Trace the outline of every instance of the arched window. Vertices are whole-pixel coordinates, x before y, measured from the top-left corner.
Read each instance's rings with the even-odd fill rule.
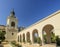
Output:
[[[15,22],[11,22],[11,26],[14,27],[15,27]]]

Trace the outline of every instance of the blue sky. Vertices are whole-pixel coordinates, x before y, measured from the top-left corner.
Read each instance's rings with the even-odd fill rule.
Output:
[[[7,20],[6,22],[8,16],[9,16],[12,9],[14,8],[15,14],[15,15],[18,19],[18,26],[25,26],[26,27],[31,25],[36,22],[49,15],[53,13],[58,10],[60,10],[60,0],[0,0],[0,25],[6,25]]]

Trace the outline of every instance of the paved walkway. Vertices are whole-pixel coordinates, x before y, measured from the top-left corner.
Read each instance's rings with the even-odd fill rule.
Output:
[[[34,45],[36,44],[30,45],[24,45],[23,43],[23,47],[56,47],[56,44],[46,44],[42,46]]]
[[[56,44],[46,44],[42,46],[40,47],[56,47]]]
[[[7,45],[4,45],[4,47],[13,47],[9,44],[5,44]]]
[[[22,47],[56,47],[56,45],[54,44],[46,44],[42,46],[34,45],[25,45]],[[9,44],[5,44],[7,45],[4,45],[4,47],[13,47]]]

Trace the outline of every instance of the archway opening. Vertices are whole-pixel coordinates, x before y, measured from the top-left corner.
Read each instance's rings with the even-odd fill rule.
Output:
[[[28,31],[26,35],[27,36],[26,39],[27,37],[27,42],[30,42],[30,33]]]
[[[44,26],[42,31],[44,43],[51,43],[51,38],[52,30],[55,28],[50,24],[48,24]]]
[[[23,34],[23,42],[25,42],[25,34]]]
[[[20,34],[20,42],[22,42],[22,38]]]
[[[15,22],[11,22],[11,26],[14,27],[15,27]]]
[[[37,38],[39,37],[38,34],[38,30],[36,29],[34,29],[32,34],[33,42],[33,43],[37,43]]]
[[[19,35],[18,37],[18,43],[19,41]]]

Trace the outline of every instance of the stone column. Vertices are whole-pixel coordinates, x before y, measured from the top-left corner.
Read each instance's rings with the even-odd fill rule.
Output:
[[[25,41],[27,44],[27,37],[25,32]]]
[[[44,34],[42,32],[42,45],[44,45],[44,37],[43,36]]]
[[[21,40],[23,44],[23,35],[21,35]]]
[[[30,38],[32,45],[33,43],[33,39],[32,32],[30,32]]]

